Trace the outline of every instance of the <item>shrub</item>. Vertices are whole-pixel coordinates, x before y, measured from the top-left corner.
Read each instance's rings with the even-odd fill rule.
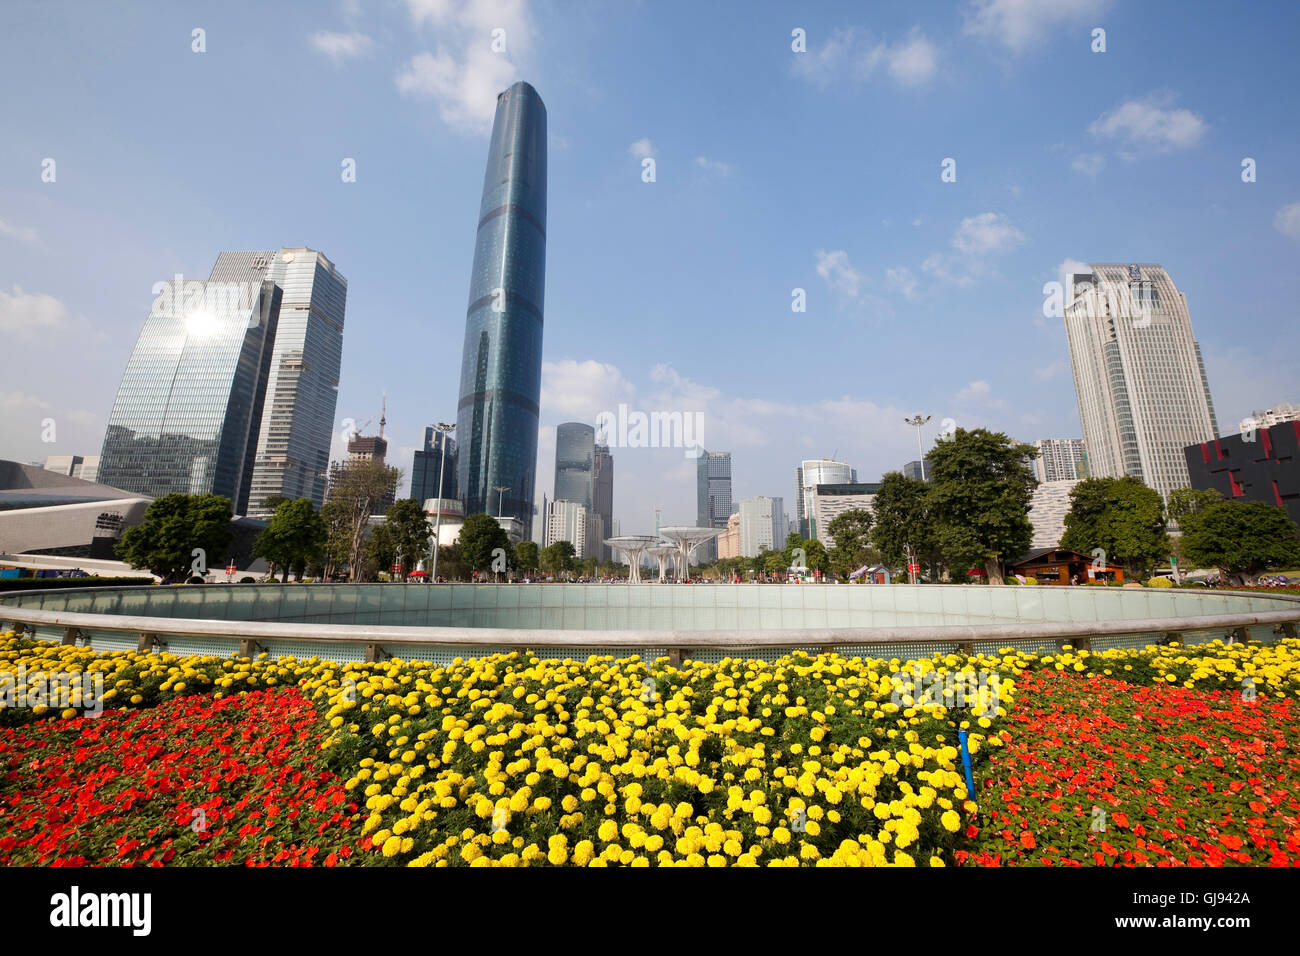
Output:
[[[1163,576],[1157,576],[1149,579],[1145,584],[1146,587],[1157,588],[1169,588],[1174,586],[1171,579]]]
[[[1027,576],[1025,581],[1026,585],[1037,585],[1038,581],[1036,577],[1031,576]]]

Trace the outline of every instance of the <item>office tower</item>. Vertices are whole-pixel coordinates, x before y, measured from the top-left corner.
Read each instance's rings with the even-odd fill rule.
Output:
[[[1074,275],[1065,320],[1075,387],[1090,475],[1098,477],[1135,476],[1164,496],[1190,482],[1184,452],[1186,445],[1214,440],[1218,430],[1200,348],[1195,340],[1185,299],[1161,265],[1092,264],[1090,273]]]
[[[726,531],[717,538],[717,555],[719,560],[726,558],[735,558],[740,556],[740,513],[735,509],[728,519]]]
[[[857,482],[856,470],[843,461],[831,459],[804,460],[796,471],[796,515],[798,522],[798,533],[806,540],[815,538],[817,534],[813,497],[817,484],[848,484]]]
[[[1030,502],[1028,517],[1032,527],[1031,549],[1057,548],[1065,532],[1064,519],[1070,508],[1070,493],[1081,479],[1054,479],[1040,482],[1036,487]]]
[[[924,462],[920,460],[909,461],[902,467],[901,471],[904,476],[916,480],[927,480],[930,473],[930,466],[927,458]]]
[[[590,555],[589,547],[590,537],[587,523],[592,512],[578,501],[558,499],[550,502],[548,508],[544,546],[549,546],[564,539],[574,546],[576,558],[584,559]]]
[[[604,562],[612,560],[612,549],[604,543],[605,538],[612,537],[613,519],[613,472],[614,460],[608,445],[602,443],[598,440],[595,446],[595,466],[593,492],[593,513],[600,523],[600,536],[596,550],[598,560]]]
[[[415,451],[413,459],[410,497],[421,503],[439,497],[439,485],[442,499],[457,499],[457,444],[455,440],[432,426],[427,426],[424,433],[424,445],[422,450]]]
[[[172,282],[155,286],[155,299],[125,369],[109,419],[101,455],[99,482],[155,499],[170,493],[217,494],[229,499],[236,514],[245,514],[282,291],[263,275],[272,253],[222,252],[212,275],[228,275],[234,265],[242,265],[243,281],[185,281],[180,275]]]
[[[1033,443],[1038,452],[1035,466],[1039,482],[1071,481],[1088,477],[1087,458],[1083,439],[1041,439]]]
[[[595,465],[596,453],[595,430],[592,426],[574,422],[557,425],[554,488],[555,500],[581,504],[586,510],[584,525],[587,538],[585,543],[574,542],[585,556],[598,556],[605,536],[602,517],[596,513],[594,506],[596,496],[595,481]]]
[[[812,511],[817,531],[817,540],[828,549],[834,547],[835,543],[828,526],[839,515],[852,510],[872,511],[875,496],[879,489],[879,483],[848,483],[844,484],[824,484],[815,486]]]
[[[709,452],[702,450],[697,460],[697,526],[725,529],[732,509],[731,484],[731,452]],[[717,543],[715,539],[700,545],[695,553],[696,559],[700,564],[707,564],[717,559]]]
[[[519,81],[498,96],[481,201],[466,320],[456,434],[459,442],[458,483],[466,514],[485,513],[513,516],[526,529],[533,521],[543,326],[545,260],[547,136],[546,110],[533,86]]]
[[[785,542],[781,535],[787,525],[783,511],[783,500],[779,497],[756,496],[739,501],[738,521],[739,527],[739,555],[746,557],[756,557],[764,548],[775,551],[784,550]]]
[[[318,508],[323,504],[340,375],[347,282],[327,257],[310,248],[283,248],[270,256],[263,274],[282,291],[253,466],[248,511],[251,517],[267,519],[273,512],[262,504],[268,497],[307,498]],[[232,258],[225,265],[220,258],[212,278],[223,280],[223,269],[230,269],[230,279],[243,280],[243,264]],[[253,274],[258,274],[260,262],[253,261]]]
[[[277,251],[222,251],[207,281],[176,279],[155,287],[156,297],[125,370],[110,417],[96,478],[100,482],[155,498],[171,492],[220,494],[231,499],[234,512],[266,515],[260,504],[270,494],[309,498],[318,506],[323,500],[341,353],[346,280],[326,257],[312,250],[283,248]]]

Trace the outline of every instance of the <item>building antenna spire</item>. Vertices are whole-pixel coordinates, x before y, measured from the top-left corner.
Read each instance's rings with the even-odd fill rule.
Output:
[[[379,422],[379,438],[383,439],[384,429],[386,422],[386,390],[384,390],[382,394],[381,405],[381,416]]]

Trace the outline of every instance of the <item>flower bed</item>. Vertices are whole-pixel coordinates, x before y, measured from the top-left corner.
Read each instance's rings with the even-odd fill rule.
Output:
[[[1300,692],[1300,644],[1175,646],[1091,653],[948,655],[911,663],[796,653],[773,662],[729,659],[713,664],[598,658],[576,663],[513,653],[437,666],[419,662],[348,663],[96,652],[10,636],[0,639],[0,673],[68,673],[101,678],[108,711],[95,720],[58,706],[0,710],[0,770],[6,782],[0,816],[0,862],[351,863],[398,865],[942,865],[946,863],[1289,862],[1296,858],[1296,755],[1290,747]],[[967,799],[957,730],[967,729],[980,806]],[[996,680],[997,699],[972,693],[977,680]],[[1094,805],[1107,813],[1107,831],[1090,830]],[[204,811],[208,836],[192,827],[196,809]]]
[[[1103,676],[1076,677],[1048,670],[1022,677],[1020,705],[1010,714],[1007,747],[993,756],[980,783],[982,827],[970,827],[971,848],[957,850],[957,860],[969,864],[1219,866],[1300,864],[1300,762],[1295,729],[1300,710],[1293,700],[1243,700],[1241,693],[1205,692],[1161,684],[1140,688]]]
[[[332,773],[324,768],[317,748],[319,717],[309,700],[294,688],[219,699],[205,696],[170,702],[146,711],[114,711],[95,719],[39,723],[0,734],[0,773],[4,795],[0,800],[0,865],[78,865],[249,864],[330,864],[353,855],[355,805]]]

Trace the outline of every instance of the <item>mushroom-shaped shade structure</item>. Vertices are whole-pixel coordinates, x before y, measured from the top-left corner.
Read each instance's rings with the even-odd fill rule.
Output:
[[[676,546],[681,569],[689,580],[689,563],[691,555],[699,545],[722,534],[725,529],[693,526],[676,526],[659,529],[659,536]]]
[[[640,565],[642,556],[647,549],[657,543],[659,539],[652,535],[625,535],[606,539],[603,543],[624,554],[629,564],[629,575],[628,584],[640,583]]]
[[[676,544],[661,541],[646,549],[646,553],[656,560],[658,564],[660,583],[665,583],[667,576],[667,566],[669,558],[677,554],[679,550]]]

